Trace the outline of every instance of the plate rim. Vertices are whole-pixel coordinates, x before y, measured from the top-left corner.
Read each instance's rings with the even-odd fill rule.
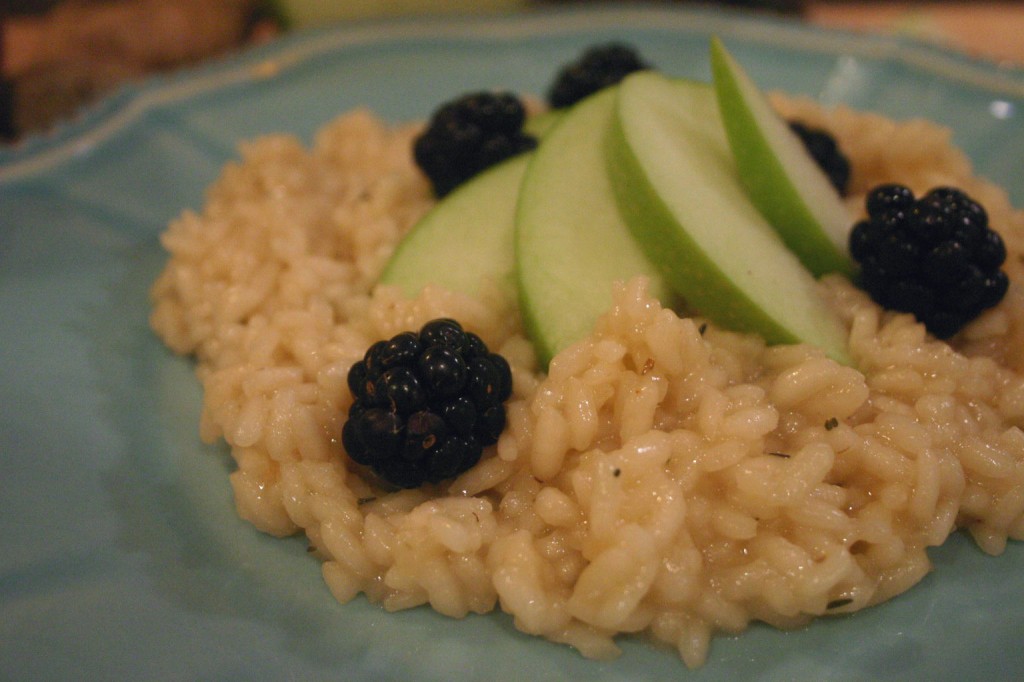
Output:
[[[258,70],[279,57],[278,52],[283,51],[297,60],[287,67],[298,66],[325,53],[338,48],[332,41],[340,39],[336,34],[346,33],[357,27],[347,26],[339,30],[338,27],[330,27],[294,36],[286,43],[271,50],[258,49],[240,56],[230,58],[209,67],[190,72],[181,77],[182,81],[196,77],[213,79],[210,88],[221,87],[215,80],[223,75],[240,74],[241,81],[228,81],[229,84],[256,82],[257,78],[274,77],[283,72],[262,72]],[[108,121],[108,116],[116,115],[121,111],[120,107],[131,104],[138,97],[147,97],[150,90],[154,91],[152,101],[146,100],[148,108],[141,108],[130,113],[138,118],[118,119],[120,123],[130,127],[145,126],[145,116],[147,112],[165,106],[174,106],[182,101],[173,97],[180,95],[184,100],[202,93],[190,93],[188,88],[191,84],[180,85],[178,77],[128,90],[123,99],[119,96],[112,101],[103,104],[97,120],[87,119],[81,132],[86,134],[91,132],[95,124],[102,124]],[[70,165],[78,155],[83,155],[86,165],[94,148],[86,147],[79,148],[74,146],[76,138],[68,139],[58,139],[52,143],[46,140],[39,149],[39,154],[49,154],[54,146],[61,152],[69,155],[65,157],[47,157],[42,160],[52,165],[39,166],[36,170],[27,169],[27,174],[15,179],[33,178],[35,172],[42,173],[44,181],[49,173],[72,173],[77,172],[76,166]],[[560,36],[568,38],[575,32],[583,33],[596,27],[609,28],[615,20],[621,22],[623,17],[635,17],[634,11],[623,10],[607,14],[607,18],[596,24],[581,24],[576,16],[565,19],[566,24],[561,31],[547,31],[546,34],[556,39]],[[706,13],[688,9],[684,11],[675,10],[650,13],[650,21],[657,24],[657,28],[665,28],[663,23],[658,20],[668,14],[690,16],[699,15],[702,19]],[[821,33],[828,53],[832,53],[832,43],[827,41],[835,32],[810,29],[812,33]],[[493,17],[486,20],[474,20],[459,24],[459,26],[496,23],[505,23],[506,17],[496,21]],[[701,672],[697,670],[688,670],[678,662],[678,674],[683,675],[697,675]],[[690,27],[690,33],[694,35],[706,33],[707,29],[700,25]],[[757,19],[756,24],[759,39],[765,38],[761,31],[765,24],[763,19]],[[7,189],[16,189],[18,185],[5,186],[0,175],[0,198]],[[734,17],[721,19],[722,23],[734,23],[739,21]],[[515,31],[516,35],[539,35],[525,30]],[[311,40],[319,40],[318,47],[304,44]],[[386,21],[373,24],[386,24],[390,27],[400,22]],[[102,147],[107,138],[95,140],[96,145]],[[580,12],[575,10],[565,14],[574,15],[584,14],[592,11]],[[116,136],[120,128],[116,128],[109,132],[111,136]],[[793,27],[782,26],[784,35]],[[668,33],[679,28],[667,27],[664,32]],[[2,171],[4,158],[0,155],[0,171]],[[407,32],[419,34],[415,26]],[[718,674],[708,667],[707,674],[713,675]],[[413,40],[420,36],[404,37],[405,40]],[[368,25],[359,27],[362,30],[371,30]],[[803,27],[796,27],[797,32],[808,30]],[[855,42],[863,42],[862,37],[855,37]],[[727,635],[718,635],[722,640],[730,637]],[[1020,551],[1024,551],[1024,544],[1019,543]],[[645,26],[632,26],[639,31]],[[982,71],[989,71],[988,66],[983,66]],[[154,234],[150,242],[155,243],[156,239]],[[227,70],[227,74],[221,74],[221,69]],[[447,20],[439,20],[438,22],[447,24]],[[373,40],[369,44],[377,43],[381,40]],[[236,74],[239,69],[247,73]],[[367,46],[367,42],[357,44]],[[283,73],[287,78],[287,69]],[[161,92],[165,98],[161,100]],[[79,130],[72,127],[73,132]],[[361,667],[357,672],[364,671]],[[883,39],[884,43],[891,42]]]
[[[200,65],[125,84],[47,132],[32,135],[5,148],[0,147],[0,189],[58,169],[72,161],[94,153],[109,140],[142,121],[147,113],[179,104],[225,88],[257,83],[278,77],[318,57],[370,45],[456,38],[488,38],[510,42],[522,37],[553,37],[626,25],[631,29],[706,34],[766,47],[837,56],[858,57],[901,64],[957,84],[1024,100],[1024,66],[999,63],[912,37],[871,33],[812,25],[800,19],[734,8],[678,7],[640,3],[627,6],[600,4],[592,6],[548,7],[494,14],[436,14],[368,19],[295,30],[265,44],[250,46]]]

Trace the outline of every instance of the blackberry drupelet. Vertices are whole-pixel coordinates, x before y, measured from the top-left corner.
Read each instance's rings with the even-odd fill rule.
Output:
[[[464,472],[479,461],[483,448],[496,442],[506,423],[504,403],[512,393],[512,375],[508,364],[502,356],[490,352],[480,337],[463,329],[457,321],[441,317],[424,325],[418,333],[404,332],[387,340],[374,343],[348,373],[348,385],[355,399],[342,432],[342,443],[352,460],[373,470],[383,480],[399,488],[414,488],[427,483],[438,483]]]
[[[477,92],[464,95],[442,105],[432,116],[425,131],[415,140],[413,151],[415,162],[430,180],[437,198],[443,197],[460,184],[489,167],[518,154],[533,149],[537,143],[535,138],[522,132],[526,114],[522,102],[512,93]]]
[[[557,108],[567,107],[604,88],[618,83],[629,73],[650,68],[632,47],[617,42],[605,45],[594,46],[586,50],[578,60],[563,67],[558,73],[548,93],[548,101],[551,107]]]
[[[936,337],[947,339],[986,309],[996,305],[1005,294],[1008,286],[1007,276],[1000,268],[1006,257],[1005,245],[998,233],[990,229],[984,208],[958,188],[937,187],[918,199],[908,187],[887,183],[875,188],[865,197],[868,217],[855,225],[850,236],[850,253],[861,264],[860,285],[881,306],[894,310],[913,313]]]
[[[790,121],[789,125],[791,129],[801,140],[809,153],[825,173],[840,195],[846,196],[850,177],[850,164],[848,159],[839,147],[834,137],[825,130],[811,127],[797,121]]]

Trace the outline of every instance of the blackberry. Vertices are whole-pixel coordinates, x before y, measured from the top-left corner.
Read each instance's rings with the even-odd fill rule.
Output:
[[[834,137],[825,130],[811,127],[797,121],[790,121],[789,125],[791,129],[801,140],[808,152],[825,173],[836,190],[844,197],[847,193],[850,176],[850,164],[848,159],[839,147]]]
[[[342,432],[342,444],[352,460],[371,469],[378,477],[399,488],[412,488],[449,479],[468,469],[479,461],[483,448],[496,442],[506,423],[505,402],[512,393],[512,378],[508,363],[502,356],[490,352],[485,343],[475,334],[465,331],[457,321],[442,317],[427,323],[417,332],[403,332],[388,340],[375,342],[348,372],[348,385],[355,399]]]
[[[559,71],[548,93],[548,101],[551,107],[557,108],[567,107],[604,88],[618,83],[627,75],[633,72],[650,68],[632,47],[620,43],[592,46],[586,50],[577,61],[568,64]]]
[[[881,306],[894,310],[913,313],[937,338],[948,338],[986,309],[995,305],[1003,298],[1008,286],[1007,276],[1000,268],[1006,257],[1005,246],[999,234],[990,228],[984,208],[961,190],[947,187],[937,187],[918,199],[908,187],[886,183],[875,188],[866,197],[867,219],[858,222],[851,232],[849,245],[851,256],[861,264],[859,284]]]
[[[522,130],[526,115],[524,105],[515,95],[508,93],[475,92],[461,96],[444,104],[434,112],[425,131],[414,141],[414,160],[430,181],[437,197],[442,197],[467,180],[487,168],[536,146],[537,140]]]

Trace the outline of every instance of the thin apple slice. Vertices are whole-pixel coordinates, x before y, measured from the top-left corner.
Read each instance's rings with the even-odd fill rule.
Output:
[[[523,126],[524,132],[539,139],[543,138],[547,131],[565,115],[567,109],[547,109],[528,116]]]
[[[450,290],[473,295],[479,295],[488,281],[497,286],[513,302],[516,297],[512,238],[516,203],[522,178],[532,153],[519,155],[481,173],[455,189],[423,216],[399,244],[381,274],[379,283],[399,286],[406,296],[415,297],[427,284],[435,284]]]
[[[638,275],[648,275],[651,294],[667,301],[672,299],[669,290],[633,239],[618,212],[604,159],[604,141],[612,120],[616,93],[615,88],[601,91],[574,106],[546,135],[529,165],[521,187],[516,216],[515,253],[521,312],[541,363],[545,366],[556,353],[589,334],[598,317],[610,307],[612,283]]]
[[[839,194],[796,135],[776,112],[751,78],[718,38],[712,38],[710,51],[712,72],[722,120],[736,163],[740,179],[752,201],[815,277],[833,271],[851,275],[853,268],[847,246],[852,220]]]
[[[435,284],[450,290],[477,296],[487,281],[495,284],[511,303],[516,297],[512,236],[519,185],[532,152],[517,156],[481,173],[453,191],[430,210],[416,223],[395,250],[381,274],[379,283],[399,286],[406,296],[414,298],[427,284]],[[565,114],[559,110],[550,110],[529,117],[523,127],[526,132],[540,138]]]
[[[658,265],[667,281],[694,309],[727,328],[760,334],[770,343],[810,342],[838,361],[849,362],[843,326],[817,290],[817,283],[750,201],[739,180],[721,122],[714,90],[709,84],[670,80],[652,71],[631,75],[620,84],[615,115],[608,140],[608,163],[618,204],[633,235],[651,261]]]

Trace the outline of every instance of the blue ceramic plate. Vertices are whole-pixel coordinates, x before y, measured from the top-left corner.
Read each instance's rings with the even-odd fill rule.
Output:
[[[204,446],[196,437],[201,397],[189,362],[170,355],[147,329],[147,290],[165,260],[156,236],[183,207],[199,208],[205,190],[241,139],[273,131],[291,131],[306,139],[333,115],[366,105],[395,121],[426,117],[440,100],[471,89],[499,87],[542,94],[556,67],[592,43],[617,39],[634,43],[655,64],[675,75],[708,78],[708,35],[720,34],[762,85],[904,117],[925,116],[947,124],[983,174],[1006,186],[1017,205],[1023,205],[1024,75],[918,45],[815,31],[794,24],[720,13],[628,6],[490,19],[398,21],[301,33],[203,69],[118,93],[72,124],[0,155],[0,676],[5,679],[358,680],[414,679],[653,680],[1024,679],[1024,546],[1016,542],[999,558],[987,557],[960,534],[932,554],[937,570],[912,591],[880,607],[787,633],[757,625],[741,637],[717,639],[705,668],[689,673],[673,653],[627,637],[621,659],[606,663],[587,661],[568,648],[519,634],[502,613],[451,620],[423,608],[391,615],[360,598],[344,606],[333,601],[302,541],[270,539],[236,518],[227,479],[230,464],[225,448]]]

